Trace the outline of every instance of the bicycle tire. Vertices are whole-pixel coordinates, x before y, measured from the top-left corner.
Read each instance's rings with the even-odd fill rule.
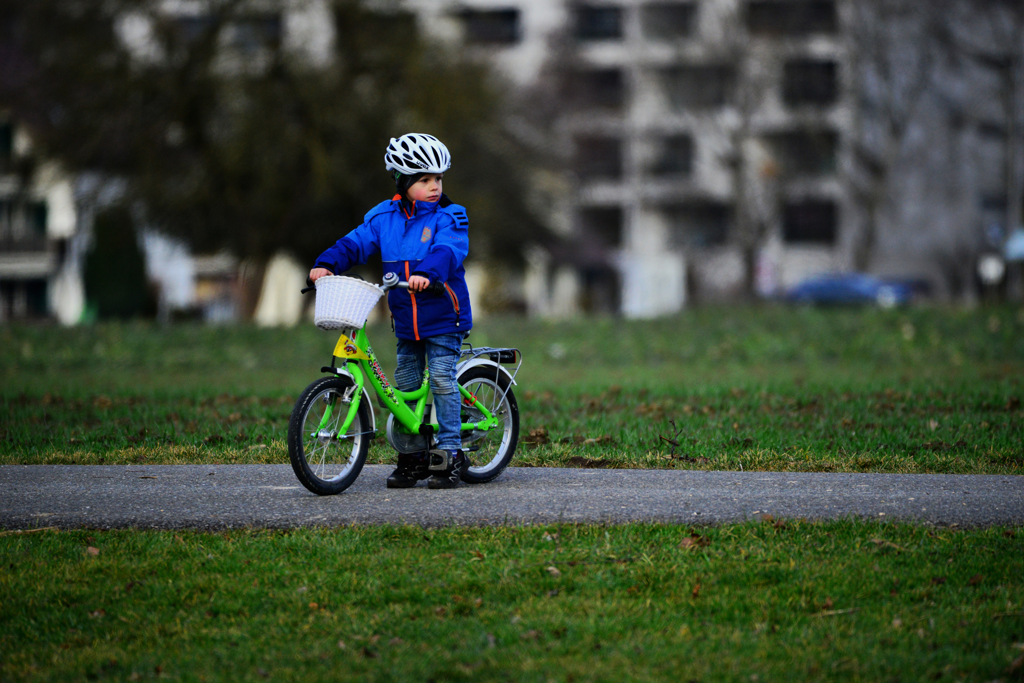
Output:
[[[519,434],[519,414],[518,405],[508,376],[496,366],[476,366],[466,370],[458,376],[458,383],[469,390],[499,421],[499,426],[487,431],[463,432],[463,450],[469,460],[469,466],[462,469],[461,480],[469,484],[487,483],[499,476],[514,456]],[[477,422],[480,418],[479,413],[462,401],[462,422]]]
[[[364,397],[360,404],[355,418],[346,433],[339,438],[337,432],[347,413],[347,404],[342,402],[347,392],[351,395],[358,389],[349,377],[324,377],[310,384],[301,394],[294,407],[289,421],[288,440],[289,455],[294,472],[305,488],[318,495],[336,495],[348,488],[358,477],[366,459],[372,435],[369,431],[371,427],[370,407]],[[332,404],[332,414],[326,426],[321,429],[321,422],[327,406]]]

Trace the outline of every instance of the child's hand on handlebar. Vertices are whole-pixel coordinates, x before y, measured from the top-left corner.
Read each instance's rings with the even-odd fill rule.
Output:
[[[418,275],[413,275],[409,277],[408,282],[409,289],[415,292],[419,292],[425,290],[430,285],[430,281],[428,278]]]
[[[323,268],[313,268],[310,272],[308,277],[311,282],[314,282],[321,277],[334,275],[330,270]]]

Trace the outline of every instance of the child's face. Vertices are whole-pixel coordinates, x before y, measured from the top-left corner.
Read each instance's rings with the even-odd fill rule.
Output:
[[[443,174],[425,174],[408,188],[407,195],[410,200],[416,201],[435,202],[439,200],[442,192],[442,184]]]

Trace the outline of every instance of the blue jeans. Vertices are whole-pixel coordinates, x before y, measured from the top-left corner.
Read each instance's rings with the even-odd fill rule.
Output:
[[[437,448],[448,450],[461,449],[461,400],[456,379],[456,365],[461,353],[463,335],[457,333],[429,337],[419,341],[397,339],[397,367],[395,375],[395,385],[401,391],[412,391],[418,388],[422,380],[425,362],[429,368],[431,389],[435,414],[440,429],[436,438]]]

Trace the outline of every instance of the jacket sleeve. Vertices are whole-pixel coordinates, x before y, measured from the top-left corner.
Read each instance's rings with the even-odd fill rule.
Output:
[[[366,263],[370,257],[379,251],[379,230],[373,219],[376,214],[371,212],[360,226],[343,237],[325,251],[316,259],[315,267],[326,268],[336,275],[343,273],[352,267]]]
[[[422,273],[432,281],[447,282],[452,274],[461,266],[468,253],[468,219],[463,218],[458,220],[447,213],[437,223],[437,231],[430,249],[425,257],[416,268],[416,273]]]

